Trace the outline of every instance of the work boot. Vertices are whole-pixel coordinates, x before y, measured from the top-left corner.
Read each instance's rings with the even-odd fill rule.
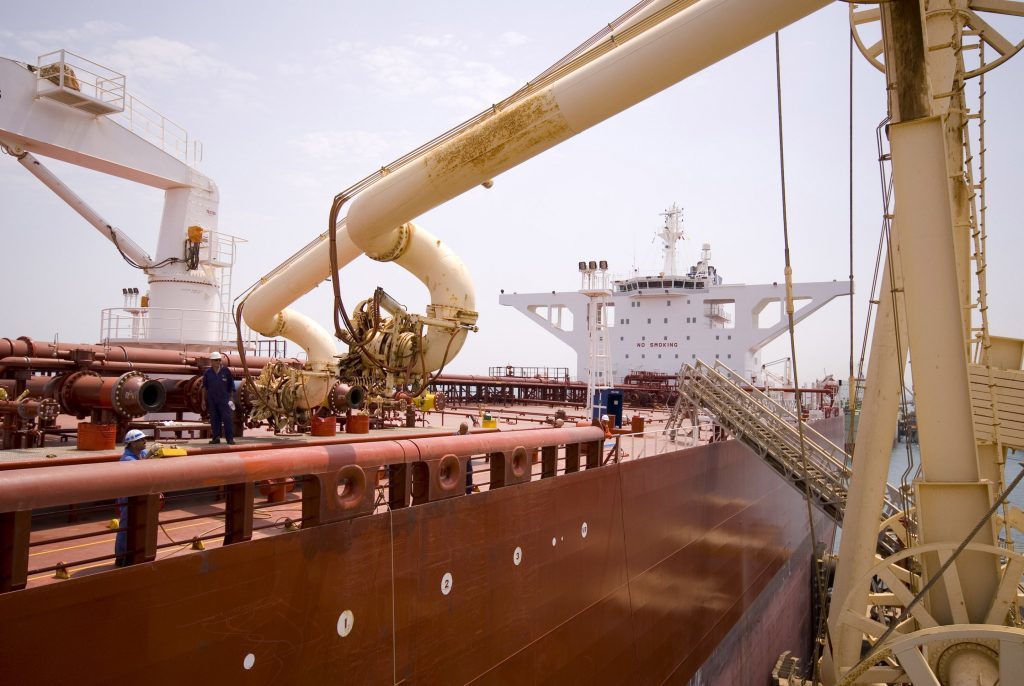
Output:
[[[211,444],[218,444],[221,442],[219,438],[214,438],[208,442]]]
[[[225,442],[229,445],[235,445],[235,441],[233,440],[228,440]]]

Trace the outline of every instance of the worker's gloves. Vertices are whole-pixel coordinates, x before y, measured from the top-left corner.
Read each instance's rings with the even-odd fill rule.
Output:
[[[234,411],[235,409],[235,405],[234,401],[229,400],[228,405],[230,409],[230,410]]]

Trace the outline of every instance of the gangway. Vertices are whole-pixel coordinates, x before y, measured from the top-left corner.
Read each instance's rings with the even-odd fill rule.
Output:
[[[813,502],[838,525],[842,524],[851,471],[850,455],[807,424],[802,427],[803,450],[797,416],[746,381],[743,377],[721,363],[711,366],[699,360],[694,365],[683,364],[678,375],[679,398],[671,414],[667,425],[669,429],[678,428],[688,406],[702,407],[714,415],[718,423],[750,448],[789,483],[803,493],[809,493]],[[899,489],[889,484],[881,516],[883,522],[897,518],[904,510],[905,498]]]

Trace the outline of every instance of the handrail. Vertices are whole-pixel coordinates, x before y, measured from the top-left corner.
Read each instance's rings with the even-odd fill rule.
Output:
[[[520,446],[543,447],[600,441],[604,433],[599,427],[569,427],[413,439],[327,445],[308,445],[274,449],[137,461],[128,464],[114,463],[44,467],[0,472],[0,513],[20,511],[130,496],[148,495],[180,490],[286,478],[299,474],[315,474],[335,471],[349,465],[372,468],[423,461],[438,461],[448,454],[465,457],[512,450]]]
[[[831,445],[835,446],[819,433],[808,427],[804,430],[814,438],[811,458],[815,457],[823,459],[821,466],[831,466],[839,469],[845,477],[849,477],[849,468],[845,460],[839,460],[815,443],[819,437]],[[786,436],[779,436],[777,431],[773,431],[779,438],[792,439],[785,442],[796,451],[800,451],[799,433],[791,424],[777,414],[769,412],[768,417],[775,420],[772,425],[764,427],[771,430],[776,427],[786,432]],[[704,369],[730,386],[738,394],[737,398],[757,400],[746,389],[736,385],[710,367],[702,363],[698,362]],[[785,408],[776,404],[781,411],[792,416]],[[755,403],[759,407],[760,403]]]
[[[773,456],[776,468],[794,482],[808,478],[817,492],[815,498],[835,504],[835,515],[841,517],[852,469],[850,456],[825,436],[805,425],[803,443],[794,422],[802,421],[786,408],[750,384],[741,376],[720,362],[712,366],[698,360],[694,365],[683,365],[679,375],[681,396],[696,404],[702,404],[718,415],[719,420],[745,442]],[[901,508],[896,504],[902,500],[900,492],[888,483],[882,514],[883,520],[900,512]],[[805,475],[804,455],[812,472]]]
[[[743,381],[732,382],[734,386],[739,386],[739,388],[764,404],[770,404],[779,410],[775,414],[785,413],[795,422],[800,420],[794,413],[751,384],[747,384],[738,373],[718,361],[715,366],[715,370],[721,369],[725,371],[728,378],[735,378]],[[813,436],[817,444],[821,447],[829,446],[834,454],[840,454],[847,457],[842,461],[848,468],[848,457],[845,450],[805,423],[804,432]],[[698,365],[708,366],[703,362],[698,360]]]

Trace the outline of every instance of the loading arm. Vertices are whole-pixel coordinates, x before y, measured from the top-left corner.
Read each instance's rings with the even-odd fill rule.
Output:
[[[417,276],[431,291],[429,314],[469,328],[477,320],[472,287],[464,266],[437,238],[410,223],[414,218],[525,161],[829,4],[828,0],[795,0],[784,3],[767,3],[762,0],[701,0],[661,3],[620,25],[618,32],[544,75],[490,110],[409,155],[338,196],[335,208],[352,198],[345,221],[337,223],[334,250],[338,269],[363,253],[379,261],[395,261]],[[266,335],[281,335],[304,347],[313,368],[333,368],[334,342],[324,329],[288,306],[331,274],[331,242],[327,233],[262,280],[243,303],[243,316],[250,327]],[[451,332],[433,327],[422,342],[420,366],[432,371],[455,356],[465,340],[466,328]]]

